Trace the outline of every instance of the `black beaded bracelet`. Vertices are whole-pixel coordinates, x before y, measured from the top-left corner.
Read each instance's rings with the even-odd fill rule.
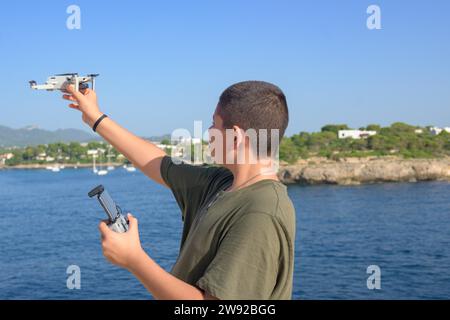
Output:
[[[103,115],[99,117],[97,121],[94,123],[93,128],[92,128],[95,133],[96,131],[96,130],[101,121],[105,118],[108,117],[106,114],[103,114]]]

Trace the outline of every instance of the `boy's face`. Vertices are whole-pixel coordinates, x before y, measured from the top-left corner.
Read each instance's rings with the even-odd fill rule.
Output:
[[[228,159],[232,159],[235,147],[235,143],[234,138],[230,136],[227,142],[227,130],[232,133],[232,129],[227,129],[224,127],[223,120],[219,112],[219,106],[217,106],[213,115],[212,120],[212,125],[208,128],[209,138],[209,147],[211,152],[211,156],[217,164],[227,165],[227,153],[228,155]],[[239,127],[234,126],[234,130]]]
[[[212,118],[212,125],[208,128],[209,138],[209,148],[211,156],[215,162],[229,168],[234,164],[255,163],[258,161],[255,150],[255,144],[251,144],[251,139],[246,135],[246,131],[235,125],[230,128],[225,128],[223,119],[219,111],[221,106],[217,106]],[[270,161],[269,157],[264,161]],[[270,151],[265,154],[270,155]]]

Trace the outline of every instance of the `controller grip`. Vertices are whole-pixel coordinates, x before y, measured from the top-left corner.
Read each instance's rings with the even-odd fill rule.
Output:
[[[118,233],[122,233],[127,232],[129,228],[128,221],[126,218],[121,215],[119,215],[117,219],[113,222],[108,224],[108,227],[112,230]]]

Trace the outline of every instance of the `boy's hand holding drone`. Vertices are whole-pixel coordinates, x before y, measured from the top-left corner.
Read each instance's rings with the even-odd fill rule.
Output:
[[[97,101],[97,97],[95,91],[88,89],[83,89],[80,91],[76,91],[73,85],[67,86],[65,91],[70,94],[64,94],[63,97],[65,99],[74,102],[74,103],[69,104],[69,107],[78,110],[82,112],[82,120],[91,127],[93,126],[95,122],[103,113],[99,109]]]

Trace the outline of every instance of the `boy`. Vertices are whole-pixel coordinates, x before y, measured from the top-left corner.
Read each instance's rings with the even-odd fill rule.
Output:
[[[102,237],[102,247],[105,257],[112,263],[127,269],[137,277],[156,299],[291,299],[294,261],[295,212],[284,185],[279,181],[273,168],[276,161],[274,156],[288,123],[288,109],[284,93],[273,84],[260,81],[247,81],[232,85],[223,92],[213,115],[213,123],[210,129],[210,144],[216,144],[211,156],[220,167],[194,166],[182,163],[178,164],[153,144],[134,135],[100,112],[95,92],[88,89],[78,93],[70,86],[63,98],[74,102],[68,106],[82,112],[82,119],[151,179],[170,188],[181,210],[184,224],[179,256],[169,274],[145,253],[140,244],[137,219],[129,215],[130,228],[127,233],[120,234],[109,230],[103,221],[99,226]],[[253,134],[253,141],[247,133],[252,130]],[[277,133],[274,138],[270,132]]]

